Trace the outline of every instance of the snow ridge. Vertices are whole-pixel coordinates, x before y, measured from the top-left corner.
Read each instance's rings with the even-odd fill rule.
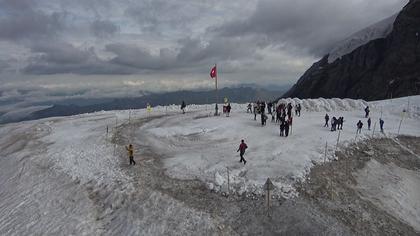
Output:
[[[334,47],[332,51],[329,54],[328,63],[331,63],[345,55],[350,53],[357,48],[375,39],[381,38],[385,38],[391,32],[393,28],[393,24],[398,14],[395,14],[387,18],[364,29],[355,33],[348,38],[344,40]]]

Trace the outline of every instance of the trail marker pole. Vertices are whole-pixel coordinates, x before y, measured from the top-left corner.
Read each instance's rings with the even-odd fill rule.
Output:
[[[408,97],[407,108],[407,113],[409,113],[410,107],[410,97]]]
[[[375,121],[374,126],[372,134],[372,137],[374,137],[374,135],[376,127],[377,121],[376,123]]]
[[[227,175],[228,179],[227,178],[228,191],[228,195],[230,192],[230,182],[229,169],[230,168],[226,167],[227,171]]]
[[[341,130],[339,130],[337,141],[335,151],[337,150],[340,138],[341,132]]]
[[[402,124],[403,118],[401,118],[399,125],[398,132],[398,136],[400,133],[400,129]]]
[[[325,149],[324,160],[324,164],[326,162],[327,152],[327,145],[328,145],[326,140]]]

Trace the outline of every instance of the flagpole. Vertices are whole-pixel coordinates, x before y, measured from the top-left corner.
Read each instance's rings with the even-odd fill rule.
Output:
[[[218,77],[217,68],[217,64],[215,64],[216,68],[216,97],[217,95],[216,101],[218,105],[219,98],[218,89]]]
[[[219,98],[218,91],[218,80],[217,73],[218,75],[217,70],[217,64],[215,64],[216,72],[215,76],[215,80],[216,96],[216,102],[215,111],[215,115],[218,116],[218,102]]]

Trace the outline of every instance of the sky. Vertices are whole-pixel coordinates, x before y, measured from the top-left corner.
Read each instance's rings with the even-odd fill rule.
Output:
[[[214,87],[214,81],[208,77],[212,66],[217,63],[220,87],[252,83],[262,86],[292,84],[317,60],[327,53],[338,42],[350,35],[401,10],[408,0],[351,0],[347,1],[329,0],[240,0],[234,1],[216,0],[59,0],[0,0],[0,106],[13,101],[32,102],[73,97],[89,98],[137,96],[144,91],[158,92],[185,89],[210,89]]]

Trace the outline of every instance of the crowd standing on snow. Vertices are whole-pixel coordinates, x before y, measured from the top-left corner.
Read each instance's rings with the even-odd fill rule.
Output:
[[[284,137],[288,137],[290,135],[293,121],[292,111],[293,107],[291,103],[281,103],[273,102],[257,101],[247,105],[247,113],[252,113],[254,116],[254,120],[257,120],[257,117],[259,114],[262,127],[267,125],[268,115],[271,115],[271,122],[279,123],[280,131],[280,136]],[[296,104],[294,108],[296,116],[300,116],[302,108],[300,104]]]
[[[300,117],[302,108],[299,103],[293,107],[292,103],[256,101],[248,104],[246,112],[254,115],[254,120],[257,120],[257,116],[260,114],[261,126],[266,126],[268,118],[267,114],[271,115],[271,122],[274,123],[279,124],[280,132],[280,137],[288,137],[291,133],[293,121],[292,111],[294,108],[294,114],[296,117]],[[330,119],[328,112],[324,117],[325,122],[324,127],[330,128],[331,131],[343,130],[344,117],[340,117],[336,118],[335,116]],[[240,152],[240,162],[246,164],[247,161],[244,158],[245,151],[248,147],[242,139],[237,152]],[[132,144],[125,147],[128,153],[130,165],[135,165],[134,156],[134,150]],[[371,128],[370,108],[367,105],[364,110],[367,120],[368,130],[372,129]],[[223,111],[229,118],[231,110],[231,106],[230,103],[225,103]],[[361,135],[363,124],[362,120],[359,120],[356,125],[357,130],[356,133]],[[379,122],[381,132],[384,132],[384,120],[380,117]],[[185,114],[186,104],[183,100],[180,107],[183,114]],[[147,111],[151,113],[151,106],[147,103]],[[329,126],[331,123],[331,129]]]

